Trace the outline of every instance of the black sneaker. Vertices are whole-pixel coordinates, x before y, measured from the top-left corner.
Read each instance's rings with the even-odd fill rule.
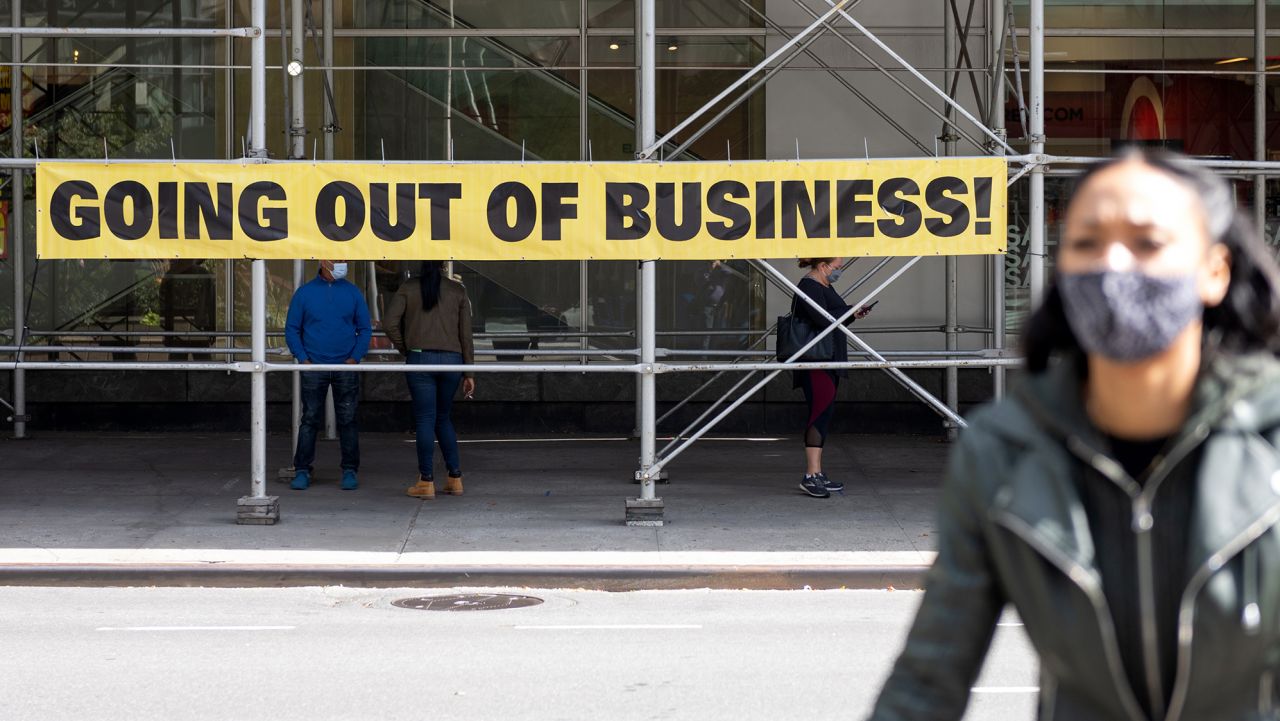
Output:
[[[826,476],[824,472],[820,472],[814,476],[820,480],[827,490],[831,492],[843,492],[845,486],[843,482],[837,481],[833,481]]]
[[[810,475],[806,475],[799,485],[802,491],[813,497],[820,498],[826,498],[830,497],[830,493],[825,485],[819,476]]]

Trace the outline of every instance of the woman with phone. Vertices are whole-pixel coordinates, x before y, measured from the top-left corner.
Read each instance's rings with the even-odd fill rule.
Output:
[[[832,491],[844,491],[844,483],[828,478],[822,468],[822,453],[834,412],[835,397],[840,378],[848,376],[846,370],[813,369],[793,371],[793,388],[802,388],[806,400],[808,415],[804,435],[806,470],[800,485],[801,490],[813,497],[828,498]],[[844,258],[808,258],[799,260],[798,267],[810,269],[798,284],[800,291],[813,300],[835,319],[842,316],[851,308],[832,287],[842,274]],[[812,328],[824,329],[832,323],[810,304],[797,297],[794,304],[795,313],[806,319]],[[846,338],[837,331],[834,355],[830,360],[837,362],[848,362]],[[873,305],[862,307],[850,317],[847,323],[866,316],[872,310]]]
[[[411,365],[472,365],[474,361],[470,303],[463,283],[445,276],[442,261],[423,261],[417,276],[405,282],[393,297],[384,320],[386,335]],[[475,389],[474,374],[455,371],[415,371],[407,374],[415,421],[418,468],[417,482],[406,491],[409,496],[432,501],[436,494],[434,483],[434,444],[438,442],[447,472],[447,480],[441,492],[448,495],[463,495],[462,475],[457,436],[451,417],[452,404],[460,383],[465,398],[472,399]]]

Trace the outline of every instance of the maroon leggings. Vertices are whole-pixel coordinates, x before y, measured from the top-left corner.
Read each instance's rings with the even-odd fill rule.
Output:
[[[809,412],[804,439],[805,447],[823,448],[833,414],[838,378],[834,372],[826,370],[809,370],[800,377]]]

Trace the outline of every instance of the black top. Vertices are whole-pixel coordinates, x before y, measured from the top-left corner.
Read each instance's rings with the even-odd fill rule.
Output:
[[[833,317],[839,318],[852,307],[844,301],[834,289],[806,275],[798,283],[799,289],[816,301]],[[795,296],[793,304],[794,315],[806,319],[816,329],[824,329],[831,323],[808,303]],[[833,361],[844,362],[848,361],[847,337],[837,329],[831,333],[835,337]],[[793,388],[801,387],[799,374],[807,371],[794,371],[793,376]],[[832,372],[839,377],[847,377],[847,371]],[[851,316],[845,321],[846,326],[855,319]]]
[[[1111,610],[1125,675],[1143,708],[1150,716],[1153,706],[1146,675],[1142,631],[1142,612],[1139,581],[1138,542],[1132,498],[1116,484],[1094,473],[1080,479],[1081,493],[1096,551],[1096,560],[1105,597]],[[1177,619],[1187,567],[1187,532],[1194,500],[1194,474],[1175,474],[1162,481],[1152,500],[1153,525],[1150,530],[1154,565],[1154,592],[1158,658],[1163,697],[1160,704],[1167,709],[1176,672],[1177,638]],[[1138,441],[1107,437],[1111,455],[1136,482],[1145,485],[1147,472],[1170,439],[1142,440]],[[1187,459],[1198,467],[1198,459]]]

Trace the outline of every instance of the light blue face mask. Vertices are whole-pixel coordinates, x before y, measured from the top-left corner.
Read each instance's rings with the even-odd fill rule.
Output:
[[[843,273],[843,269],[839,268],[834,268],[829,272],[828,277],[828,283],[836,283],[839,279]]]
[[[348,274],[348,264],[344,262],[339,263],[335,262],[332,267],[331,274],[334,279],[338,280],[346,278]]]

